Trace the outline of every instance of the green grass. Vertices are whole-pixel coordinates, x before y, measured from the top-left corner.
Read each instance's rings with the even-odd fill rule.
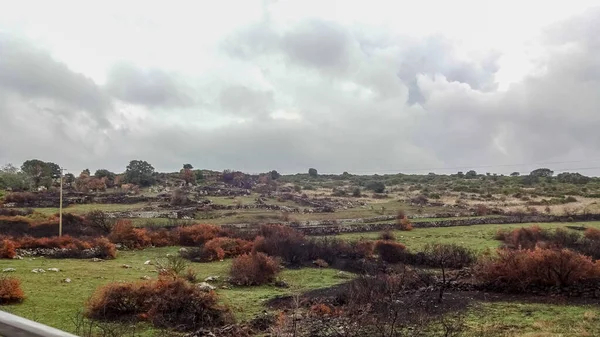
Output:
[[[81,215],[89,212],[93,210],[99,210],[108,212],[127,211],[134,210],[138,210],[148,205],[140,202],[136,204],[73,204],[63,208],[63,213],[69,213]],[[48,215],[58,214],[60,208],[33,208],[34,211],[40,213]]]
[[[396,240],[404,244],[410,249],[415,250],[419,250],[426,244],[433,243],[456,244],[470,248],[480,252],[489,248],[494,249],[500,245],[500,241],[495,240],[494,236],[499,229],[510,229],[530,226],[534,224],[502,224],[500,225],[491,224],[487,225],[460,226],[452,227],[426,228],[416,228],[411,231],[393,231],[396,236]],[[379,238],[380,232],[369,232],[367,233],[353,233],[341,234],[335,237],[350,240],[358,240],[362,238],[371,240]],[[570,225],[580,225],[583,223],[543,223],[539,225],[543,228],[549,229],[563,227]],[[593,227],[600,228],[600,222],[587,222],[583,224],[587,227]]]
[[[487,302],[475,306],[470,312],[467,319],[467,336],[514,337],[518,336],[537,337],[600,336],[600,310],[599,306],[581,305],[568,305],[510,302]]]
[[[156,272],[152,265],[144,265],[144,261],[163,257],[168,253],[176,254],[179,247],[167,247],[165,248],[153,248],[140,251],[120,251],[117,259],[103,262],[92,262],[88,260],[61,259],[59,260],[42,258],[17,260],[0,260],[2,268],[14,267],[17,271],[9,274],[20,279],[27,298],[22,304],[2,307],[2,309],[33,320],[64,330],[73,332],[75,327],[72,320],[77,311],[83,309],[85,302],[97,287],[111,282],[126,281],[136,281],[146,275],[156,279]],[[335,277],[337,271],[332,269],[316,269],[310,268],[298,270],[283,270],[279,277],[292,286],[288,290],[271,286],[251,287],[235,287],[231,289],[221,289],[217,291],[224,303],[231,306],[238,320],[250,319],[264,309],[263,302],[278,295],[290,294],[295,291],[301,291],[330,286],[344,281]],[[190,266],[198,273],[198,277],[202,280],[208,276],[217,275],[223,279],[227,277],[231,261],[227,260],[222,262],[204,263],[191,263]],[[58,273],[50,272],[35,274],[30,271],[35,268],[58,268],[62,270]],[[121,268],[123,264],[131,265],[132,269]],[[66,278],[71,278],[71,283],[61,282]]]

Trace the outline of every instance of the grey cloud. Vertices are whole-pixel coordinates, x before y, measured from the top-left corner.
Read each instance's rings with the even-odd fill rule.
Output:
[[[273,106],[274,101],[272,92],[261,92],[244,86],[236,85],[235,85],[224,88],[221,92],[219,98],[220,106],[226,111],[236,114],[247,116],[267,116]]]
[[[17,93],[27,100],[35,99],[39,104],[43,101],[52,105],[62,105],[63,109],[57,109],[66,113],[73,114],[86,111],[99,123],[105,127],[109,125],[105,115],[112,109],[111,99],[90,79],[72,71],[65,65],[55,60],[46,52],[36,48],[28,41],[5,35],[0,34],[0,90]]]
[[[120,63],[115,65],[110,69],[105,87],[107,91],[116,97],[126,102],[142,105],[149,107],[184,107],[191,106],[195,104],[194,100],[191,95],[189,86],[181,79],[176,76],[158,69],[143,69],[128,63]]]

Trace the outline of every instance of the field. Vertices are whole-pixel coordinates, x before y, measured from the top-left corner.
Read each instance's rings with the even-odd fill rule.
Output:
[[[119,251],[118,259],[99,262],[92,262],[88,260],[33,258],[12,261],[2,260],[2,268],[15,268],[16,272],[10,274],[21,278],[27,298],[23,304],[2,308],[8,311],[68,331],[74,331],[73,319],[95,288],[108,282],[135,281],[146,275],[156,279],[156,268],[151,265],[145,265],[144,261],[164,258],[168,254],[176,254],[179,247],[161,248],[149,248],[138,251]],[[466,336],[591,336],[600,332],[600,308],[595,305],[547,301],[540,303],[529,297],[490,297],[488,301],[478,297],[472,304],[467,320]],[[274,286],[246,287],[233,287],[217,290],[223,301],[232,308],[238,321],[247,321],[266,309],[264,302],[277,296],[293,294],[334,285],[348,280],[336,277],[338,271],[333,269],[302,268],[284,270],[280,277],[289,284],[291,288],[278,288]],[[481,225],[464,227],[415,229],[409,232],[395,232],[397,240],[407,245],[409,249],[417,251],[427,243],[456,243],[481,251],[499,246],[499,242],[492,238],[499,228],[518,228],[529,224]],[[216,275],[223,279],[227,277],[231,260],[219,262],[190,264],[200,279]],[[360,238],[376,239],[380,233],[354,233],[337,236],[349,240],[356,240]],[[142,324],[137,332],[143,335],[154,335],[153,329]],[[31,273],[35,268],[59,268],[61,272]],[[539,224],[544,228],[563,227],[568,224]],[[600,228],[600,222],[584,224]],[[67,278],[71,279],[70,284],[63,281]]]

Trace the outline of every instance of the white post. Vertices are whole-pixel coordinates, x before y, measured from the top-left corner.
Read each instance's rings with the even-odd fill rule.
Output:
[[[59,237],[63,236],[62,235],[62,215],[63,195],[63,168],[61,168],[60,171],[60,192],[59,211]]]

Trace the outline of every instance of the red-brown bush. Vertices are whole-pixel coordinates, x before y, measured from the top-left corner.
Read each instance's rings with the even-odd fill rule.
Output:
[[[279,271],[279,262],[275,259],[263,253],[254,253],[250,254],[244,254],[234,259],[230,270],[231,282],[235,284],[248,286],[253,285],[262,285],[274,281]]]
[[[179,229],[169,230],[163,228],[155,230],[147,231],[147,234],[150,239],[152,246],[159,247],[174,246],[179,244]]]
[[[220,235],[221,229],[217,226],[205,224],[198,224],[184,227],[179,228],[180,244],[184,246],[199,246],[215,238]]]
[[[112,259],[116,258],[117,253],[116,246],[112,243],[106,238],[103,237],[93,240],[92,244],[96,251],[95,257],[99,258],[108,259]]]
[[[5,259],[11,259],[15,257],[16,255],[16,247],[14,242],[10,240],[6,239],[2,239],[1,241],[0,239],[0,258]]]
[[[16,279],[17,278],[0,277],[0,305],[13,304],[22,302],[25,298],[24,293],[20,285],[20,280]]]
[[[34,238],[30,236],[23,237],[16,240],[18,248],[26,249],[47,248],[53,248],[75,250],[84,250],[89,249],[93,246],[90,243],[82,240],[73,238],[69,235],[65,235],[61,237],[55,236],[57,237]]]
[[[225,258],[247,254],[251,252],[253,247],[253,242],[247,241],[240,239],[235,239],[222,237],[220,238],[216,238],[209,241],[203,247],[206,253],[217,259],[221,260]]]
[[[277,256],[290,265],[298,265],[304,262],[311,260],[307,250],[307,246],[308,242],[303,234],[290,227],[279,225],[262,225],[260,232],[260,236],[255,239],[253,252],[262,252],[272,256]]]
[[[480,261],[477,267],[477,277],[484,282],[499,284],[510,288],[523,290],[532,285],[559,286],[566,286],[589,279],[595,279],[600,277],[600,262],[593,262],[591,258],[567,249],[543,249],[538,247],[532,250],[526,249],[511,250],[507,249],[498,249],[497,256]]]
[[[188,331],[215,326],[221,326],[232,322],[232,315],[228,309],[218,304],[218,299],[215,293],[202,291],[190,283],[180,278],[173,279],[161,278],[157,281],[133,283],[112,283],[98,288],[86,304],[86,316],[94,319],[114,321],[130,321],[144,319],[150,321],[156,327],[172,328],[184,331]]]
[[[411,231],[413,228],[412,224],[409,218],[405,215],[399,214],[397,217],[397,226],[399,230],[406,231]],[[402,216],[402,217],[399,216],[403,215]]]
[[[111,242],[121,244],[125,247],[132,249],[141,249],[147,247],[151,245],[151,240],[147,233],[146,229],[134,228],[130,220],[119,220],[115,225],[112,230],[108,237]]]
[[[379,237],[380,240],[384,240],[395,241],[396,239],[396,238],[392,231],[388,230],[386,230],[382,232]]]
[[[402,244],[390,241],[378,240],[375,244],[374,250],[380,257],[384,261],[389,263],[393,263],[404,262],[406,258],[406,247]]]
[[[592,228],[587,228],[585,231],[585,238],[595,241],[600,241],[600,229]]]
[[[544,233],[540,226],[534,225],[530,227],[526,227],[515,229],[510,232],[500,232],[500,231],[496,234],[496,238],[502,238],[504,242],[508,247],[512,248],[533,249],[537,244],[540,241],[544,238]]]
[[[60,258],[90,258],[94,257],[106,259],[111,259],[116,257],[116,249],[115,245],[105,238],[95,238],[87,241],[70,237],[67,235],[61,237],[37,238],[27,236],[10,240],[6,240],[13,244],[16,249],[49,249],[47,257]]]

